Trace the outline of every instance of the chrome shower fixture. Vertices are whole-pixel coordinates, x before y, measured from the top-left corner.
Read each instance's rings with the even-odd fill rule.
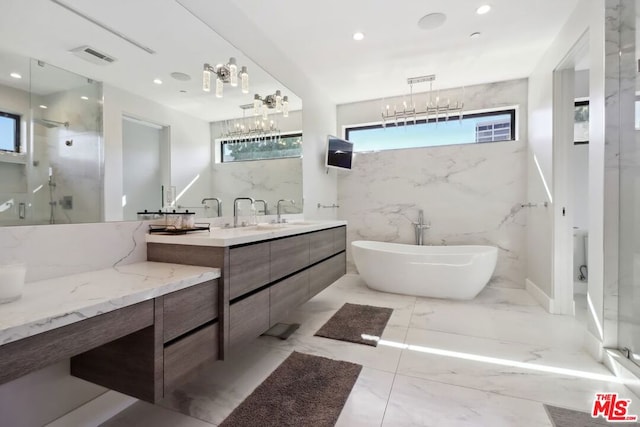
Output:
[[[68,121],[62,122],[53,120],[37,118],[33,120],[35,121],[34,122],[42,125],[48,128],[54,128],[58,127],[63,126],[68,129],[70,124]]]

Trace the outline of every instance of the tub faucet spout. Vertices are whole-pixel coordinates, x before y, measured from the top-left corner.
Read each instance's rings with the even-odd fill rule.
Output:
[[[418,222],[413,223],[414,227],[415,235],[415,245],[423,245],[423,231],[430,228],[430,223],[425,223],[424,218],[424,212],[420,208],[418,216]]]

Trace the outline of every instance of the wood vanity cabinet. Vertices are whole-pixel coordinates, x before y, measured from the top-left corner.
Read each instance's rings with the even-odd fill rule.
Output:
[[[148,261],[179,263],[221,268],[221,275],[218,299],[219,315],[219,356],[223,360],[230,350],[251,341],[280,321],[286,319],[291,310],[302,304],[345,274],[346,225],[332,228],[263,241],[227,247],[215,247],[152,243],[147,244]]]
[[[270,254],[271,246],[269,242],[252,244],[229,249],[229,273],[230,293],[229,298],[232,300],[270,282]]]
[[[145,328],[75,356],[71,358],[71,374],[78,377],[146,401],[154,403],[160,400],[169,391],[177,386],[188,373],[204,362],[218,358],[219,334],[218,326],[219,302],[218,280],[213,280],[155,298],[152,302],[153,323]]]

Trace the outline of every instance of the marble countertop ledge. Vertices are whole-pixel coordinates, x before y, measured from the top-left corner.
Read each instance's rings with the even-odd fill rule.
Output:
[[[152,243],[175,244],[184,245],[205,246],[224,247],[250,243],[284,237],[347,225],[346,221],[331,220],[329,221],[294,221],[282,224],[274,224],[268,223],[236,228],[213,228],[209,231],[199,231],[186,234],[172,235],[156,233],[146,235],[146,243]]]
[[[140,262],[101,270],[28,283],[24,285],[23,296],[18,300],[0,305],[0,345],[12,342],[128,306],[220,277],[220,269],[156,262]]]

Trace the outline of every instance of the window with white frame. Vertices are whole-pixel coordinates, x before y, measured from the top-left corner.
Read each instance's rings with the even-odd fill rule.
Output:
[[[396,149],[428,147],[448,145],[480,143],[515,140],[516,124],[515,108],[497,111],[481,112],[445,117],[416,120],[401,121],[397,123],[387,122],[385,126],[380,124],[361,126],[350,126],[345,129],[345,138],[354,144],[354,151],[360,152]]]

